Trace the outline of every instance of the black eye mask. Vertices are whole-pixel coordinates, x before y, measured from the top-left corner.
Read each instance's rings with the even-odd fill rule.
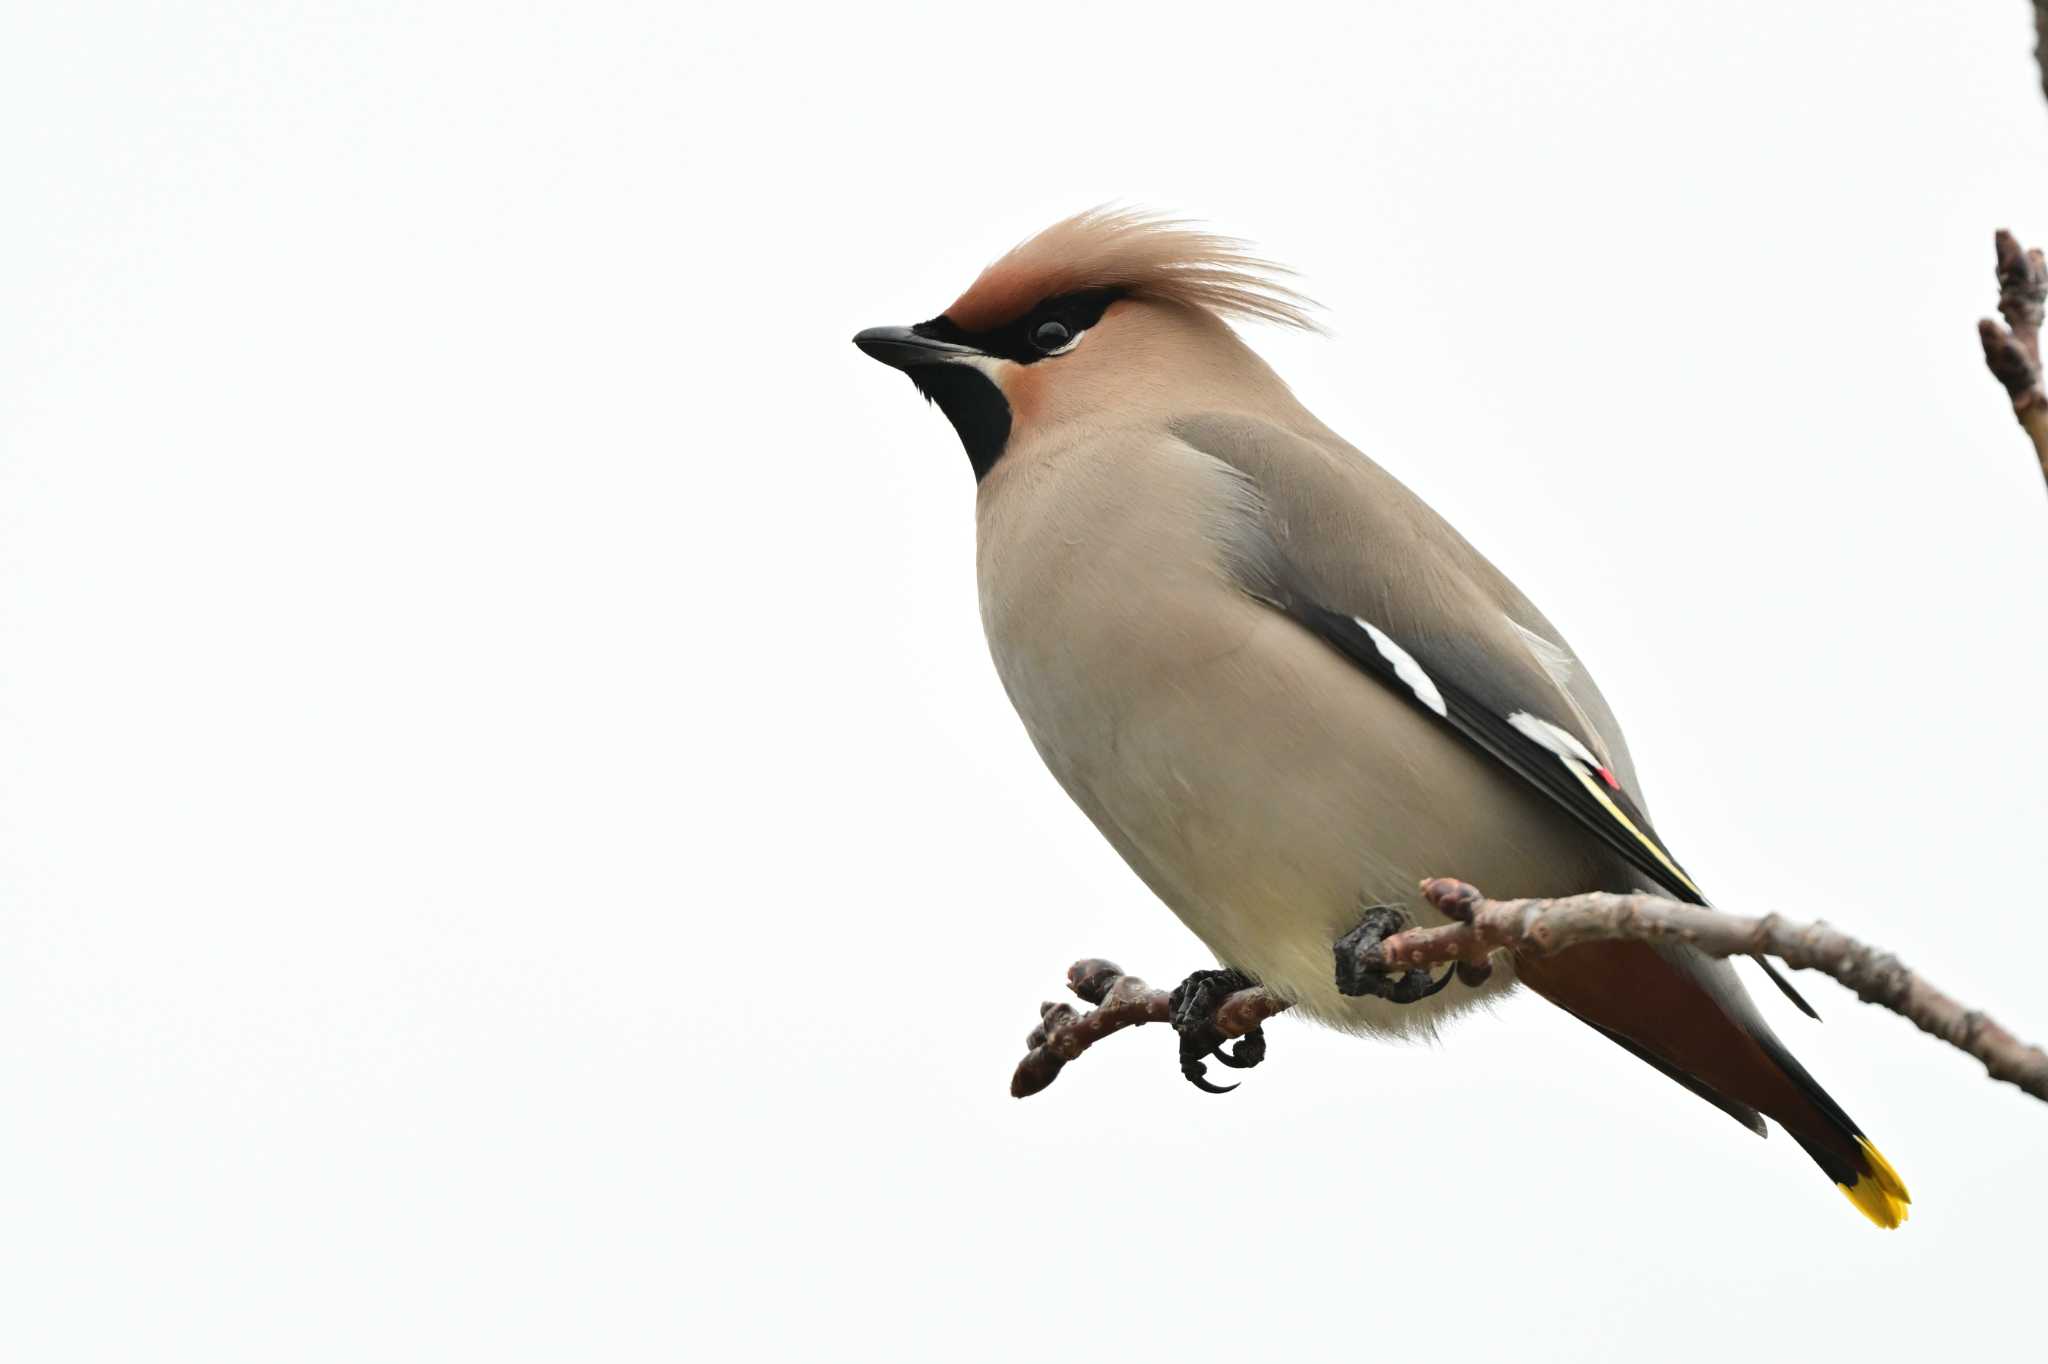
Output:
[[[1092,289],[1045,300],[1017,320],[983,332],[970,334],[944,315],[910,328],[914,333],[934,339],[972,347],[986,354],[1028,365],[1060,352],[1099,320],[1108,307],[1124,294],[1119,289]]]

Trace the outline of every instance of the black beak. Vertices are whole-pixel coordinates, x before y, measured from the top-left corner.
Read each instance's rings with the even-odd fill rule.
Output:
[[[972,348],[923,336],[908,328],[890,326],[870,328],[859,332],[853,339],[855,345],[872,358],[900,370],[982,354]]]

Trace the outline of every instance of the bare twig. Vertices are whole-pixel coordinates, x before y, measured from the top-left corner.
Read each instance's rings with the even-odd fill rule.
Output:
[[[1041,1004],[1041,1022],[1026,1039],[1030,1050],[1014,1071],[1010,1091],[1015,1098],[1029,1097],[1051,1084],[1065,1064],[1103,1038],[1123,1029],[1169,1019],[1169,992],[1152,988],[1139,977],[1124,974],[1116,964],[1096,958],[1077,962],[1068,970],[1067,987],[1094,1008],[1082,1015],[1065,1003]],[[1215,1011],[1213,1021],[1221,1040],[1240,1037],[1291,1006],[1257,987],[1230,994]]]
[[[2011,233],[2002,229],[1995,234],[1996,274],[2000,287],[1999,311],[2005,319],[2005,326],[1986,318],[1978,324],[1987,367],[2008,392],[2016,418],[2034,445],[2044,478],[2048,478],[2048,391],[2044,391],[2040,347],[2040,331],[2048,298],[2048,264],[2039,248],[2025,250]]]
[[[1490,901],[1467,883],[1449,879],[1424,881],[1423,894],[1452,924],[1402,931],[1360,954],[1363,969],[1394,971],[1454,963],[1467,970],[1483,966],[1492,952],[1503,950],[1525,957],[1545,955],[1597,940],[1682,941],[1714,957],[1767,954],[1797,968],[1819,971],[1981,1061],[1990,1075],[2048,1102],[2048,1052],[2024,1043],[1985,1014],[1966,1008],[1909,970],[1898,960],[1821,923],[1797,924],[1772,915],[1742,916],[1645,895],[1590,894],[1561,899]],[[1167,1019],[1167,996],[1105,961],[1083,961],[1069,970],[1069,986],[1086,1001],[1102,1006],[1084,1015],[1063,1004],[1047,1004],[1011,1088],[1021,1098],[1049,1086],[1063,1065],[1102,1038],[1129,1026]],[[1217,1014],[1218,1029],[1227,1037],[1238,1036],[1289,1005],[1255,987],[1230,996]]]

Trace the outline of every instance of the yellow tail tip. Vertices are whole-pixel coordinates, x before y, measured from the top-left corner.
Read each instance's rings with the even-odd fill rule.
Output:
[[[1836,1185],[1856,1208],[1879,1228],[1895,1229],[1907,1219],[1911,1198],[1898,1174],[1882,1154],[1865,1138],[1859,1135],[1856,1140],[1868,1169],[1854,1184]]]

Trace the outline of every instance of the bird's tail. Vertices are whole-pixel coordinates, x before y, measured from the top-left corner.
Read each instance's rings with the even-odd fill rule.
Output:
[[[1757,1039],[1805,1101],[1801,1111],[1770,1112],[1864,1216],[1880,1228],[1895,1229],[1906,1220],[1911,1199],[1901,1177],[1855,1122],[1776,1038],[1767,1034]]]

